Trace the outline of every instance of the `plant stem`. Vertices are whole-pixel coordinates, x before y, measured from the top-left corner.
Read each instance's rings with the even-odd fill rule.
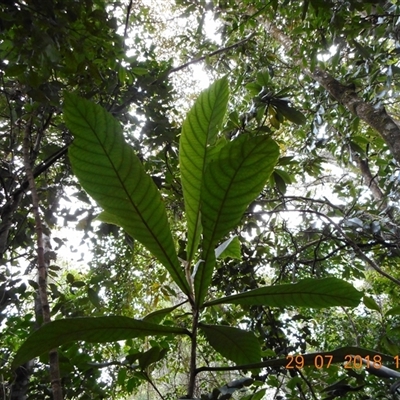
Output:
[[[194,394],[196,379],[196,368],[197,346],[197,334],[199,315],[199,311],[195,305],[193,305],[193,311],[192,334],[191,350],[190,367],[190,372],[188,389],[187,398],[192,399]]]

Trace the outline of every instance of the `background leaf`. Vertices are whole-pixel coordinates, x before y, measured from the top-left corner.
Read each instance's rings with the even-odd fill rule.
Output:
[[[216,248],[215,253],[216,258],[226,258],[228,257],[236,259],[241,259],[241,246],[239,238],[236,236],[234,236],[228,239]]]
[[[156,346],[151,348],[143,353],[139,355],[138,360],[140,368],[143,370],[145,369],[152,364],[160,360],[165,357],[168,351],[167,349],[160,347]]]
[[[261,351],[259,343],[255,335],[251,332],[228,326],[199,324],[200,328],[205,335],[207,340],[215,350],[228,359],[238,364],[245,364],[259,362],[261,358]]]
[[[207,90],[202,92],[189,112],[183,124],[180,142],[179,158],[181,173],[181,180],[183,189],[188,230],[187,259],[190,262],[197,248],[201,231],[200,220],[200,194],[204,172],[206,168],[207,158],[207,146],[215,142],[218,130],[221,126],[226,111],[229,93],[227,77],[225,77],[213,83]]]
[[[366,307],[372,310],[376,311],[381,312],[381,310],[379,306],[373,298],[369,296],[364,296],[363,298],[363,302]]]
[[[164,326],[120,316],[73,318],[53,321],[44,325],[29,336],[19,349],[13,361],[13,368],[18,366],[29,360],[63,344],[80,340],[95,343],[102,343],[152,335],[185,334],[190,335],[189,331],[183,328]]]
[[[74,171],[83,187],[105,211],[101,216],[106,220],[122,227],[134,238],[141,242],[167,269],[176,283],[187,294],[191,292],[177,257],[164,205],[160,193],[151,178],[146,174],[138,157],[134,154],[133,150],[124,140],[121,127],[117,121],[100,106],[74,95],[65,93],[64,114],[67,125],[74,135],[74,140],[69,150],[69,157]]]
[[[356,307],[359,303],[363,294],[357,290],[349,283],[337,278],[332,277],[321,279],[305,279],[295,284],[285,284],[281,285],[264,287],[235,295],[225,297],[205,303],[204,306],[209,306],[219,304],[263,305],[274,307],[283,307],[292,306],[318,308],[341,306]]]
[[[400,315],[400,306],[396,306],[388,310],[385,314],[385,316]]]
[[[174,306],[158,310],[155,311],[148,314],[144,317],[143,316],[143,321],[154,323],[159,323],[168,315],[174,310],[184,304],[184,302],[183,302]]]

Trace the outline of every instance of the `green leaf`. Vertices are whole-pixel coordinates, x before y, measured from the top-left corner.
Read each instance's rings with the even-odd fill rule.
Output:
[[[146,369],[147,367],[156,362],[164,358],[168,351],[168,350],[157,346],[151,348],[145,352],[141,354],[138,358],[139,365],[142,370]]]
[[[293,122],[298,125],[302,125],[306,123],[307,121],[306,117],[299,111],[289,106],[287,102],[282,100],[278,100],[274,99],[272,102],[278,111],[287,119],[292,122]]]
[[[354,39],[351,40],[351,41],[353,45],[354,45],[356,49],[363,58],[368,60],[371,56],[371,52],[369,48],[365,46],[363,46]]]
[[[319,308],[339,306],[356,307],[359,303],[363,294],[357,290],[349,283],[337,278],[332,277],[321,279],[305,279],[295,284],[287,284],[265,287],[238,294],[225,297],[212,301],[204,303],[204,307],[219,304],[263,305],[274,307],[284,307],[291,306],[315,308]]]
[[[98,308],[101,308],[101,302],[100,298],[98,294],[94,289],[90,288],[87,289],[88,297],[89,299],[94,306]]]
[[[71,94],[65,93],[64,114],[67,125],[74,135],[74,140],[69,150],[69,157],[74,171],[84,189],[88,192],[105,211],[101,216],[106,220],[122,227],[130,235],[142,243],[169,271],[173,279],[186,294],[190,294],[190,289],[178,260],[165,209],[161,196],[151,177],[146,174],[138,157],[134,154],[133,150],[124,140],[122,130],[118,122],[100,106]]]
[[[238,364],[246,364],[259,362],[261,359],[261,351],[259,343],[255,335],[251,332],[228,326],[199,324],[200,329],[202,330],[211,346],[219,353],[228,359]]]
[[[262,87],[260,84],[253,82],[246,84],[245,87],[250,93],[251,95],[256,96],[262,91]]]
[[[396,306],[392,308],[387,311],[385,315],[388,316],[396,315],[400,315],[400,306]]]
[[[202,92],[189,112],[183,124],[180,141],[179,158],[183,191],[188,229],[187,262],[191,261],[198,245],[201,231],[200,218],[200,194],[203,178],[207,163],[207,146],[215,144],[217,134],[223,120],[226,111],[229,93],[228,82],[226,76],[213,84],[206,90]]]
[[[381,340],[384,347],[386,349],[393,355],[398,355],[399,351],[399,346],[395,343],[386,335],[384,335]]]
[[[219,246],[216,248],[215,253],[216,258],[225,258],[229,257],[235,259],[241,259],[241,245],[240,241],[236,235],[228,239]]]
[[[205,173],[201,196],[201,217],[203,229],[203,263],[201,263],[195,276],[194,284],[197,304],[202,305],[210,283],[215,262],[214,248],[219,240],[238,224],[248,206],[260,193],[273,170],[279,156],[279,147],[274,141],[263,136],[252,137],[247,134],[243,134],[237,139],[223,147],[219,153],[217,158],[209,163]]]
[[[172,307],[170,307],[155,311],[150,313],[144,317],[143,316],[143,321],[154,323],[159,323],[168,315],[174,310],[186,302],[182,302]]]
[[[381,312],[381,310],[379,306],[372,297],[366,296],[363,297],[363,302],[366,307],[372,310],[376,311]]]
[[[268,71],[268,69],[263,69],[263,70],[258,72],[257,74],[256,83],[261,86],[264,87],[268,87],[270,83],[270,75]]]
[[[71,342],[81,340],[93,343],[103,343],[153,335],[186,334],[190,336],[190,332],[185,329],[177,327],[162,326],[143,321],[120,316],[74,318],[53,321],[46,324],[31,334],[18,350],[12,365],[15,368],[27,361],[61,345]]]
[[[130,71],[135,75],[136,75],[140,76],[145,75],[149,72],[147,68],[141,67],[131,67]]]
[[[274,173],[278,174],[283,180],[286,184],[291,184],[294,180],[294,178],[285,171],[280,169],[274,169]]]
[[[8,66],[7,66],[5,70],[5,76],[14,77],[14,76],[18,76],[22,74],[27,70],[27,66],[22,64],[13,64]]]

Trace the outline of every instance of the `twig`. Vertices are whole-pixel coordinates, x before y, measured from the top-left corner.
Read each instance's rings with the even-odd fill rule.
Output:
[[[133,3],[133,0],[130,0],[130,1],[127,7],[126,17],[125,21],[124,36],[124,47],[126,46],[125,41],[128,37],[128,28],[130,15]]]
[[[388,274],[380,268],[374,260],[370,259],[352,239],[344,232],[342,228],[329,217],[321,212],[314,210],[307,210],[301,209],[303,210],[285,210],[285,212],[300,212],[298,213],[306,212],[314,214],[319,216],[328,220],[333,227],[341,234],[346,241],[353,249],[357,255],[371,267],[380,274],[395,283],[400,286],[400,280],[397,279]],[[271,213],[271,211],[267,211],[264,213]],[[273,211],[278,213],[279,211]]]
[[[229,46],[224,47],[214,51],[204,56],[199,57],[177,67],[171,69],[164,73],[153,82],[151,83],[154,84],[161,79],[163,79],[175,72],[177,72],[193,64],[199,63],[199,62],[203,61],[208,58],[228,51],[233,49],[245,43],[255,36],[256,33],[252,33],[245,38]]]

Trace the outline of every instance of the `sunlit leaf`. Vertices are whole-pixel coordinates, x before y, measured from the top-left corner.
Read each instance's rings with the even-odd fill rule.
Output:
[[[204,303],[204,307],[219,304],[263,305],[274,307],[284,307],[291,306],[315,308],[319,308],[339,306],[356,307],[359,303],[363,294],[357,290],[349,283],[337,278],[332,277],[321,279],[305,279],[295,284],[285,284],[265,287],[222,298]]]
[[[202,92],[189,112],[183,124],[180,142],[179,158],[183,191],[188,229],[187,260],[190,262],[197,248],[201,231],[200,218],[200,194],[203,178],[207,163],[207,146],[212,145],[215,143],[218,130],[221,126],[226,111],[229,93],[227,78],[222,78],[214,83],[206,90]]]
[[[133,74],[140,76],[147,74],[149,72],[147,68],[139,67],[131,67],[130,70]]]
[[[205,173],[201,196],[201,217],[203,228],[203,257],[204,263],[200,264],[194,280],[194,284],[197,304],[202,304],[210,283],[215,261],[214,248],[219,240],[238,224],[247,207],[260,193],[273,170],[279,155],[279,147],[274,141],[263,136],[252,137],[247,134],[243,134],[237,139],[227,144],[218,154],[218,158],[209,163]]]
[[[363,297],[363,302],[366,307],[372,310],[380,312],[381,310],[379,306],[372,297],[366,296]]]
[[[117,121],[100,106],[71,94],[65,93],[64,115],[67,125],[74,135],[74,140],[69,150],[69,157],[74,171],[84,189],[88,192],[105,211],[102,215],[105,220],[118,225],[125,229],[131,236],[141,242],[167,269],[174,280],[183,291],[188,294],[190,290],[182,269],[178,260],[165,209],[161,196],[151,177],[146,174],[140,161],[131,148],[124,140],[121,127]]]
[[[236,259],[241,259],[241,246],[239,238],[236,236],[234,236],[228,239],[216,248],[215,253],[216,258],[226,258],[228,257]]]
[[[185,329],[177,327],[163,326],[143,321],[121,316],[108,316],[106,317],[91,317],[66,319],[53,321],[44,325],[29,336],[19,349],[14,359],[12,364],[14,368],[50,350],[67,343],[80,340],[93,343],[102,343],[123,340],[138,337],[142,337],[150,335],[191,334]]]

